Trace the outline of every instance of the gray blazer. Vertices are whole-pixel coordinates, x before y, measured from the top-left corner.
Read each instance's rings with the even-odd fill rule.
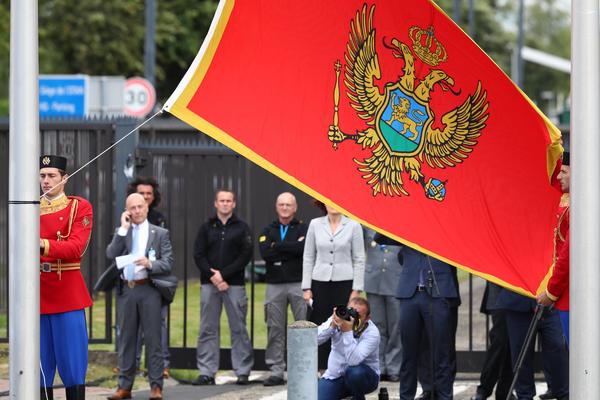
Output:
[[[151,247],[156,251],[156,260],[152,262],[152,269],[147,271],[149,276],[167,274],[171,272],[173,261],[171,244],[168,230],[155,225],[149,224],[148,242],[145,251],[146,258]],[[118,227],[111,241],[106,250],[106,255],[110,260],[120,256],[129,254],[131,250],[132,240],[132,229],[130,226],[126,236],[121,236],[117,234]]]
[[[355,221],[343,216],[336,232],[332,234],[326,216],[313,219],[310,223],[306,237],[303,259],[303,268],[302,289],[311,289],[311,280],[327,282],[327,281],[353,280],[352,290],[363,290],[364,286],[365,251],[362,227]]]
[[[365,278],[365,292],[385,296],[395,296],[396,293],[402,267],[398,259],[398,252],[402,246],[386,245],[378,244],[373,240],[376,232],[368,228],[365,228],[366,257]]]

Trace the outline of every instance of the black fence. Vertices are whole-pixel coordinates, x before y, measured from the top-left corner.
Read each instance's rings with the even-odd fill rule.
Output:
[[[198,320],[192,313],[199,311],[199,273],[193,260],[192,247],[198,227],[214,212],[213,204],[214,190],[223,187],[233,188],[237,195],[237,214],[250,225],[256,238],[259,230],[275,218],[274,205],[277,194],[289,190],[297,195],[299,207],[299,216],[306,221],[318,216],[318,210],[311,205],[309,197],[203,134],[174,119],[155,119],[112,152],[108,153],[70,180],[67,189],[68,194],[80,195],[90,200],[94,207],[94,224],[91,242],[82,264],[82,272],[90,289],[108,264],[104,253],[124,204],[126,179],[125,171],[132,166],[138,175],[157,177],[162,195],[162,203],[158,208],[167,217],[175,258],[174,272],[181,280],[180,290],[184,293],[176,315],[170,313],[170,327],[176,322],[183,327],[180,333],[170,328],[172,368],[196,368],[195,349]],[[42,152],[63,154],[69,158],[68,170],[72,171],[85,163],[135,127],[135,120],[108,120],[41,121]],[[457,335],[458,371],[473,372],[480,370],[487,345],[489,322],[486,317],[478,313],[483,281],[464,274],[461,284],[463,303],[459,310],[459,329]],[[0,185],[0,342],[8,340],[8,182],[6,178]],[[114,343],[114,294],[95,294],[95,305],[87,311],[90,343]],[[252,265],[247,269],[250,283],[250,334],[254,342],[256,326],[264,323],[262,304],[255,304],[255,265],[262,264],[256,248]],[[0,166],[8,173],[8,120],[0,121]],[[255,347],[255,369],[264,369],[264,350]],[[221,368],[230,369],[229,349],[223,349],[221,353]]]

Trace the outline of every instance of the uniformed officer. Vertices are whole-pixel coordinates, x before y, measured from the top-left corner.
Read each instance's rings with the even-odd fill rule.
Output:
[[[41,380],[41,399],[52,399],[54,377],[57,366],[61,379],[65,385],[67,400],[85,399],[85,383],[88,355],[88,339],[84,309],[92,305],[92,301],[80,270],[81,259],[87,247],[92,229],[93,213],[91,204],[81,197],[67,196],[63,189],[68,177],[66,173],[67,158],[53,155],[42,155],[40,159],[40,185],[43,193],[40,203],[40,354],[42,375]]]
[[[400,302],[395,296],[400,276],[401,267],[397,256],[401,246],[386,244],[378,244],[374,239],[376,232],[369,228],[365,229],[366,259],[364,286],[370,305],[372,322],[379,328],[381,341],[379,346],[380,380],[385,381],[398,382],[400,370],[402,348],[399,334],[400,326]]]

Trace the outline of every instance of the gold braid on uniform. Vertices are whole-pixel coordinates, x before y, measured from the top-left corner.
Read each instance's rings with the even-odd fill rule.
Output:
[[[72,203],[69,219],[68,230],[66,235],[62,235],[60,231],[57,231],[57,241],[66,240],[70,235],[75,216],[77,214],[78,204],[78,200],[73,198],[73,205]],[[61,280],[62,266],[62,260],[57,259],[57,272],[59,280]]]

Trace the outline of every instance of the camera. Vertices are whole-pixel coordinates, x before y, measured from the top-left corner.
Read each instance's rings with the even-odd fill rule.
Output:
[[[335,308],[335,315],[342,319],[349,321],[350,321],[351,318],[355,319],[355,320],[359,318],[359,315],[355,308],[348,307],[345,305],[337,305]]]

